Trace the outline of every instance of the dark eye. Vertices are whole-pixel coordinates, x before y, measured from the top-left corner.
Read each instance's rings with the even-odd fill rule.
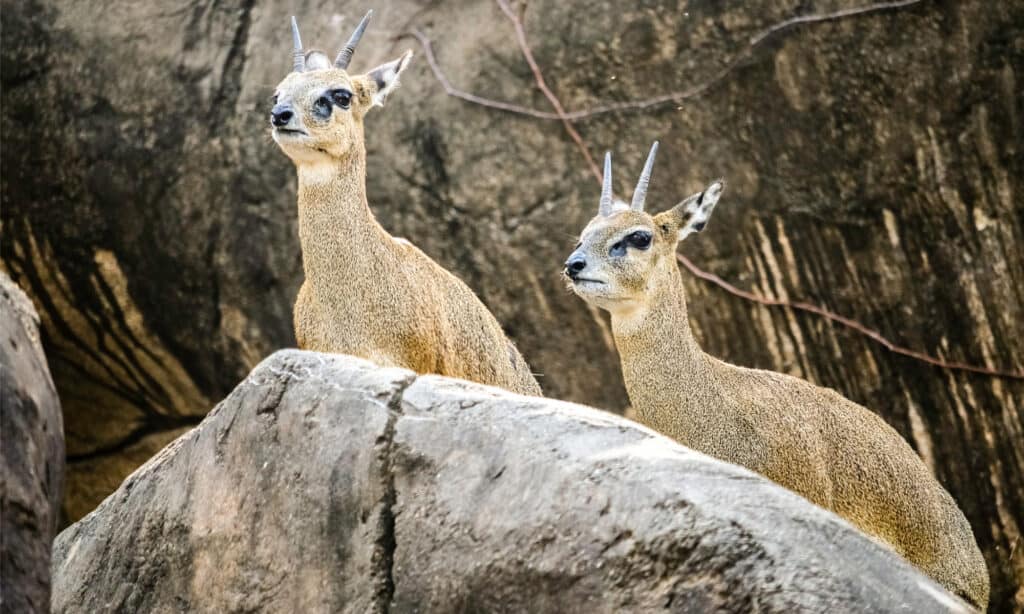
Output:
[[[643,250],[647,249],[650,245],[652,237],[651,233],[644,231],[638,231],[632,233],[625,238],[626,242],[631,246]]]
[[[272,105],[276,105],[278,100],[278,96],[276,93],[271,96],[270,100]]]
[[[352,94],[349,90],[341,89],[339,90],[335,90],[331,93],[332,101],[342,109],[348,109],[351,102]]]
[[[626,254],[626,249],[625,245],[623,241],[618,241],[611,246],[610,251],[610,255],[614,257],[620,257]]]

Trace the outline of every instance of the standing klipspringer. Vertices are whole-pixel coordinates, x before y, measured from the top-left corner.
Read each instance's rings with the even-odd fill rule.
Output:
[[[698,346],[689,326],[684,288],[676,260],[676,244],[689,234],[703,230],[724,188],[720,180],[665,212],[652,216],[642,211],[658,143],[654,144],[630,204],[613,202],[610,153],[606,157],[599,213],[582,232],[580,243],[564,265],[572,290],[586,301],[609,311],[627,390],[639,421],[694,449],[756,471],[847,519],[861,530],[887,544],[954,593],[984,609],[989,599],[989,581],[985,563],[964,514],[902,437],[877,415],[830,390],[781,373],[737,367],[709,356]]]
[[[538,395],[542,392],[521,355],[504,334],[495,318],[463,282],[448,272],[408,242],[391,236],[378,224],[368,206],[365,191],[365,152],[363,118],[374,106],[382,106],[411,58],[411,51],[362,75],[350,76],[346,69],[370,16],[368,12],[333,63],[321,51],[304,52],[294,17],[292,21],[294,46],[293,71],[277,86],[271,119],[274,140],[297,166],[299,227],[305,277],[294,308],[295,331],[300,348],[356,355],[381,364],[408,368],[420,373],[435,373],[493,385],[524,394]]]

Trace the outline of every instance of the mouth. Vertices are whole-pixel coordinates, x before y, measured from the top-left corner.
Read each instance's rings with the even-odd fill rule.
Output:
[[[298,129],[294,129],[279,127],[275,127],[273,130],[275,135],[300,136],[308,136],[308,133],[303,130]]]
[[[590,284],[605,285],[605,282],[599,280],[588,278],[579,277],[575,278],[570,279],[574,285],[585,284]]]

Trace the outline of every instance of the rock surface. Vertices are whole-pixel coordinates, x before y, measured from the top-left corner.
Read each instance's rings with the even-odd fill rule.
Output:
[[[51,545],[57,530],[64,473],[64,443],[61,408],[40,342],[37,315],[28,298],[6,275],[0,272],[0,612],[49,612]]]
[[[688,450],[624,419],[569,403],[523,397],[460,381],[377,367],[349,357],[282,350],[266,360],[196,428],[182,436],[130,476],[98,509],[60,534],[54,549],[54,611],[370,612],[613,612],[634,611],[823,612],[969,611],[963,605],[894,554],[866,538],[837,517],[747,471]]]
[[[750,39],[793,17],[871,5],[871,0],[704,2],[654,0],[637,5],[593,0],[581,20],[579,3],[531,0],[526,16],[527,35],[551,87],[572,110],[700,86],[732,66],[713,86],[678,104],[590,117],[576,124],[594,156],[615,150],[620,190],[633,182],[652,139],[662,140],[649,203],[664,208],[717,176],[730,185],[708,229],[681,248],[698,264],[753,292],[821,304],[859,320],[900,344],[950,359],[1009,369],[1024,368],[1024,213],[1023,2],[930,2],[781,28],[751,50]],[[232,0],[175,7],[155,0],[2,0],[2,263],[38,304],[51,368],[64,401],[71,469],[65,510],[73,520],[94,507],[139,463],[200,417],[271,350],[293,345],[290,308],[302,278],[295,221],[295,172],[266,136],[267,100],[289,64],[288,18],[297,5],[279,0]],[[375,17],[352,66],[362,70],[411,48],[418,52],[397,93],[367,120],[370,203],[387,229],[409,239],[465,279],[503,322],[550,395],[619,412],[628,403],[604,318],[564,291],[557,271],[597,203],[598,189],[558,123],[486,109],[445,95],[415,40],[402,35],[418,27],[434,40],[438,59],[455,87],[549,111],[516,45],[513,30],[492,0],[432,3],[374,0]],[[879,412],[913,444],[969,517],[992,572],[993,611],[1024,609],[1024,436],[1024,387],[1018,382],[943,371],[891,353],[857,333],[810,316],[754,305],[686,275],[695,330],[708,352],[734,362],[802,375]],[[368,3],[313,0],[301,4],[304,39],[322,48],[338,45]]]

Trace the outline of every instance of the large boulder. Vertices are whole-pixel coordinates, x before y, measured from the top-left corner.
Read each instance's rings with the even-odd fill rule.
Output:
[[[477,94],[550,111],[519,51],[512,28],[493,0],[426,2],[411,0],[227,0],[170,5],[159,0],[1,0],[3,263],[39,306],[51,368],[65,403],[69,456],[68,517],[77,520],[113,490],[131,470],[189,426],[269,352],[293,344],[290,309],[302,277],[297,239],[294,170],[267,136],[268,98],[291,63],[287,18],[296,10],[308,44],[334,49],[369,6],[377,12],[352,65],[359,71],[411,48],[418,52],[397,93],[367,119],[369,201],[386,229],[409,239],[466,280],[505,325],[551,396],[621,412],[627,401],[606,320],[563,289],[558,270],[597,203],[598,189],[559,123],[482,107],[445,95],[410,32],[418,27],[434,40],[438,61],[453,85]],[[961,1],[885,3],[857,0],[707,2],[653,0],[642,2],[530,0],[526,14],[526,33],[550,86],[571,110],[714,85],[678,103],[588,117],[576,123],[594,158],[613,149],[620,193],[634,180],[651,140],[663,142],[648,203],[664,208],[718,176],[727,178],[728,190],[708,229],[681,248],[692,260],[743,288],[776,297],[811,301],[856,318],[900,344],[953,360],[1019,370],[1024,363],[1024,240],[1021,82],[1024,78],[1024,2]],[[996,610],[1024,609],[1024,467],[1024,386],[1014,381],[947,371],[890,352],[861,334],[813,316],[755,305],[687,274],[695,332],[711,353],[742,365],[778,369],[830,386],[878,412],[913,444],[969,517],[992,572],[992,601]],[[789,24],[750,49],[752,39],[791,18],[879,4],[896,7]]]
[[[57,532],[65,464],[61,408],[40,341],[37,315],[29,299],[6,275],[0,272],[0,612],[49,612],[51,544]]]
[[[300,612],[620,612],[625,611],[726,612],[967,612],[968,608],[895,555],[832,514],[750,472],[691,451],[625,419],[574,404],[519,396],[466,382],[378,367],[349,357],[282,350],[266,360],[197,426],[138,469],[93,512],[61,533],[54,548],[54,612],[137,611]]]

